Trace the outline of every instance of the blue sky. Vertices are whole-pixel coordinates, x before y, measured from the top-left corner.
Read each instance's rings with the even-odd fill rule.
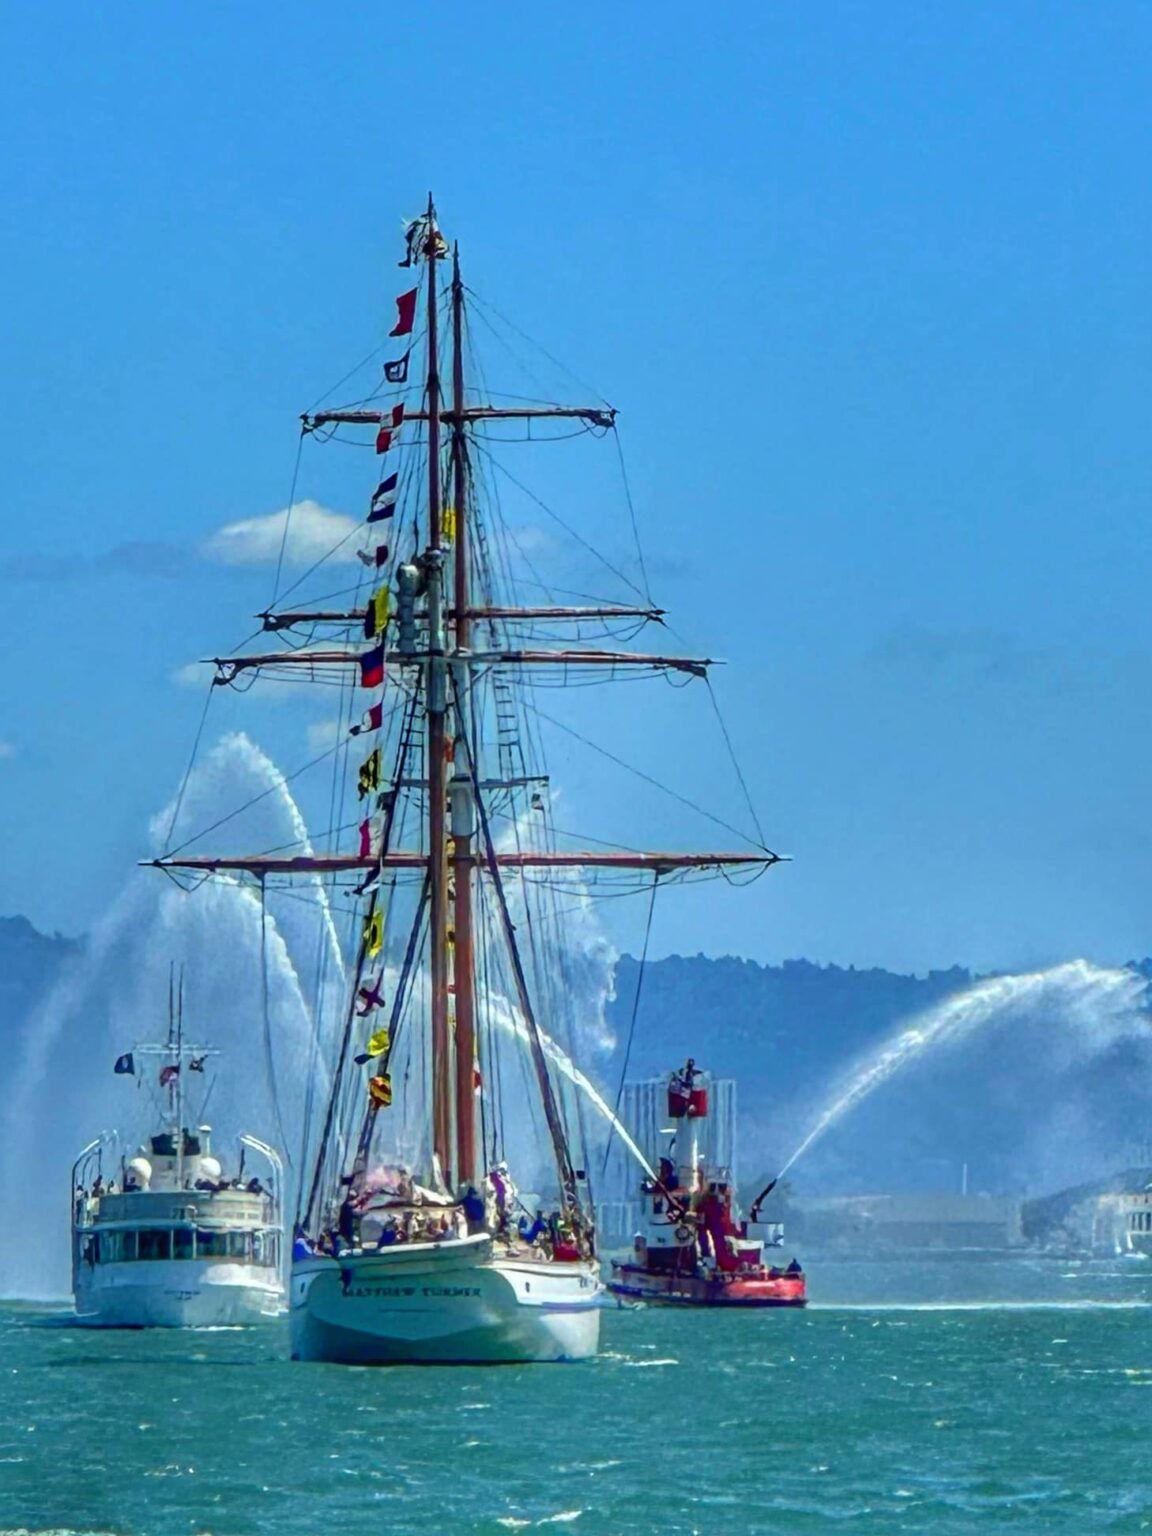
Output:
[[[335,12],[297,5],[9,8],[3,30],[0,195],[3,678],[0,709],[0,790],[6,810],[0,908],[70,932],[90,925],[147,847],[147,821],[178,783],[204,698],[174,680],[188,661],[241,640],[271,591],[271,570],[212,559],[213,533],[286,505],[300,411],[376,343],[391,318],[398,227],[431,187],[475,289],[620,408],[622,439],[655,594],[693,644],[729,661],[716,685],[770,839],[796,859],[742,896],[711,885],[661,903],[653,948],[896,965],[1023,966],[1078,954],[1110,962],[1152,950],[1147,921],[1149,704],[1148,518],[1150,373],[1149,10],[1120,0],[1105,7],[1058,3],[775,6],[620,6]],[[742,813],[705,701],[661,692],[641,711],[636,691],[598,695],[598,723],[628,755],[734,820]],[[532,486],[624,559],[621,504],[610,444],[531,460]],[[628,782],[604,805],[593,772],[566,761],[565,804],[589,831],[649,818],[656,841],[701,839]],[[306,728],[289,704],[228,705],[219,727],[243,724],[289,768],[307,753]],[[372,466],[307,460],[298,494],[355,513]],[[610,919],[621,943],[635,942],[636,915]]]

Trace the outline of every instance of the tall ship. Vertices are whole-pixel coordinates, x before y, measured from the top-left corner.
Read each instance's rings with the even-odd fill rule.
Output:
[[[196,1327],[252,1324],[283,1316],[285,1308],[281,1157],[272,1147],[250,1134],[240,1133],[236,1160],[229,1172],[213,1147],[211,1127],[204,1122],[189,1130],[189,1075],[202,1085],[201,1104],[212,1091],[209,1063],[218,1053],[183,1040],[181,1009],[172,1009],[167,1041],[137,1044],[115,1062],[115,1071],[149,1090],[155,1116],[150,1135],[132,1151],[115,1132],[105,1132],[82,1149],[73,1166],[72,1280],[76,1315],[86,1325],[116,1327]]]
[[[257,679],[314,685],[338,713],[331,748],[322,753],[330,818],[326,852],[301,833],[292,845],[254,853],[217,852],[192,839],[151,862],[191,887],[209,877],[243,883],[264,903],[298,881],[344,930],[349,979],[339,1016],[319,1019],[297,1200],[290,1287],[292,1355],[298,1359],[355,1363],[583,1360],[597,1352],[603,1295],[588,1166],[588,1085],[575,1064],[582,1017],[570,932],[591,896],[641,892],[693,875],[759,874],[779,857],[753,840],[746,851],[685,853],[578,840],[557,826],[543,741],[556,723],[545,709],[545,687],[654,675],[684,682],[706,675],[708,662],[618,644],[663,617],[645,591],[612,603],[544,580],[500,507],[498,443],[614,433],[616,411],[606,404],[571,405],[492,393],[473,364],[475,303],[430,202],[407,226],[402,266],[411,272],[385,343],[373,353],[367,394],[306,413],[301,442],[348,444],[376,457],[363,520],[351,534],[337,529],[329,557],[277,591],[255,647],[213,661],[216,685],[244,691]],[[292,541],[292,507],[285,517],[282,552]]]
[[[783,1262],[783,1224],[758,1221],[760,1206],[771,1186],[756,1200],[746,1221],[736,1205],[731,1170],[715,1161],[709,1139],[710,1077],[691,1060],[670,1075],[667,1088],[667,1140],[657,1153],[658,1165],[640,1184],[642,1218],[629,1259],[613,1262],[609,1289],[621,1298],[663,1305],[756,1308],[803,1307],[806,1303],[806,1277],[797,1258]]]

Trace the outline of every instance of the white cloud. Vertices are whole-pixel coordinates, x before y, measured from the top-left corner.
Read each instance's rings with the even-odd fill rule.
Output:
[[[311,723],[307,728],[307,738],[309,749],[316,753],[321,753],[336,745],[342,736],[341,723],[337,720],[324,720]]]
[[[204,690],[211,678],[211,671],[203,663],[195,662],[189,662],[172,673],[172,681],[180,686]]]
[[[276,564],[283,545],[285,565],[298,567],[309,566],[328,556],[347,561],[355,560],[355,535],[363,526],[355,520],[308,499],[293,504],[290,508],[226,525],[211,535],[201,549],[207,558],[231,565]]]

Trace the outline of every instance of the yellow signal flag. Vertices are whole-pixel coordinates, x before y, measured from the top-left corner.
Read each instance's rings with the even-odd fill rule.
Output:
[[[390,1076],[386,1073],[370,1078],[368,1086],[369,1095],[372,1102],[380,1107],[389,1107],[392,1102],[392,1088]]]
[[[456,512],[454,507],[449,505],[442,508],[441,515],[441,529],[442,543],[454,543],[456,536]]]
[[[383,915],[381,911],[375,910],[368,915],[363,928],[363,943],[366,956],[373,957],[379,954],[382,948],[383,940]]]
[[[383,584],[372,597],[373,625],[373,636],[380,636],[386,628],[390,614],[390,590],[388,584]]]
[[[381,750],[377,746],[360,767],[358,781],[358,797],[362,799],[379,788],[381,763]]]
[[[367,1050],[370,1055],[377,1056],[384,1054],[388,1050],[390,1043],[390,1031],[386,1026],[372,1034],[368,1042]]]

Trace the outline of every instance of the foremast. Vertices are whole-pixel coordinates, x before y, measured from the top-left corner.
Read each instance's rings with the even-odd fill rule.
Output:
[[[438,355],[437,268],[440,240],[433,203],[429,195],[423,250],[426,263],[427,341],[426,397],[428,414],[427,494],[429,543],[423,558],[428,624],[428,653],[426,667],[427,817],[430,905],[429,957],[431,997],[432,1138],[434,1162],[442,1179],[451,1185],[454,1162],[451,1144],[451,1045],[448,1010],[448,953],[445,776],[447,743],[448,671],[444,609],[444,553],[442,547],[442,491],[440,475],[440,388]]]

